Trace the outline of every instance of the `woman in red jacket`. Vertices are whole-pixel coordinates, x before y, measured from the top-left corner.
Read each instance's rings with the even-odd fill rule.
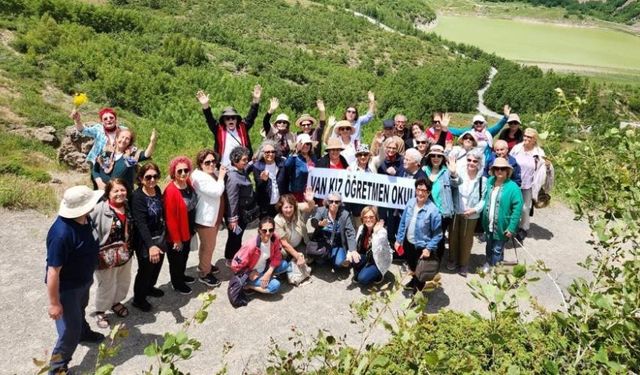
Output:
[[[190,175],[192,164],[189,158],[185,156],[179,156],[170,161],[169,174],[172,181],[168,184],[163,193],[164,209],[166,225],[166,238],[168,250],[167,255],[169,263],[171,283],[175,291],[185,295],[191,294],[192,290],[188,285],[196,281],[193,277],[185,275],[186,266],[190,250],[190,240],[195,231],[195,216],[197,201],[197,196],[191,184]]]
[[[289,262],[282,259],[282,248],[280,239],[275,232],[275,225],[274,220],[270,217],[265,217],[260,221],[257,238],[245,242],[233,259],[231,267],[235,273],[245,272],[249,273],[247,287],[262,293],[274,294],[280,289],[280,282],[276,277],[280,274],[287,272],[289,268]]]

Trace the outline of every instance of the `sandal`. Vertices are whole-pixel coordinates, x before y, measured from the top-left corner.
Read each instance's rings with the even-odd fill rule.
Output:
[[[118,316],[123,318],[128,316],[129,312],[127,308],[121,303],[117,303],[112,306],[112,311]]]
[[[108,328],[110,327],[110,323],[107,318],[104,312],[96,312],[96,322],[98,327],[103,329]]]

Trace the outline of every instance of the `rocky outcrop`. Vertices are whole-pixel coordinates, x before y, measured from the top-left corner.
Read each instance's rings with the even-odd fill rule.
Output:
[[[30,139],[34,139],[43,143],[49,145],[53,147],[58,147],[60,144],[60,142],[56,135],[56,130],[53,126],[35,127],[31,127],[23,125],[13,124],[8,126],[8,132],[14,134]]]
[[[79,132],[78,133],[73,125],[65,129],[65,134],[58,151],[58,158],[59,162],[64,164],[77,171],[88,172],[90,168],[89,164],[86,160],[86,156],[90,150],[94,142],[93,138],[82,136]]]

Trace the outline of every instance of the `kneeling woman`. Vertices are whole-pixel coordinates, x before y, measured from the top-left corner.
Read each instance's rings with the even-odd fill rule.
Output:
[[[275,233],[275,224],[273,219],[269,217],[265,217],[260,222],[257,238],[244,243],[239,251],[234,257],[230,268],[236,273],[249,272],[247,287],[262,293],[275,294],[280,289],[280,281],[276,279],[277,275],[287,272],[289,267],[289,263],[282,259],[280,238]]]
[[[396,239],[395,246],[396,252],[402,246],[406,255],[406,260],[412,275],[415,273],[419,259],[427,259],[438,263],[440,258],[437,253],[438,245],[443,236],[442,225],[442,217],[434,202],[429,198],[432,188],[432,184],[430,180],[426,179],[419,179],[415,181],[415,191],[416,197],[409,200],[403,213],[400,222]],[[414,275],[409,284],[404,287],[412,289],[422,289],[423,285]]]
[[[367,286],[374,282],[381,282],[389,268],[392,261],[392,252],[387,237],[387,232],[384,226],[384,220],[379,220],[377,209],[372,206],[367,206],[361,210],[361,219],[363,224],[359,227],[356,238],[356,249],[348,252],[347,259],[354,268],[354,279],[362,285]]]

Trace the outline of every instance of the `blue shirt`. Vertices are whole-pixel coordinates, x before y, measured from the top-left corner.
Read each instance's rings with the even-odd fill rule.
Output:
[[[85,126],[81,133],[84,136],[94,138],[94,143],[86,158],[87,161],[93,164],[101,153],[108,141],[108,136],[105,134],[104,127],[100,122],[89,127]],[[126,129],[127,127],[121,124],[117,125],[121,129]]]
[[[89,223],[83,225],[77,222],[73,219],[69,219],[58,216],[56,220],[49,230],[46,241],[47,249],[47,267],[62,267],[60,273],[60,290],[67,290],[76,288],[91,282],[93,278],[93,274],[98,262],[99,242],[93,237],[92,225]]]

